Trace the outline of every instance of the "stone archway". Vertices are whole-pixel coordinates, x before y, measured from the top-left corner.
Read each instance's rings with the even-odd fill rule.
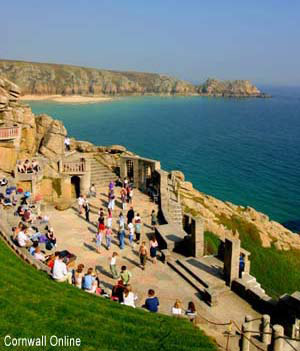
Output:
[[[80,177],[75,175],[71,177],[71,195],[73,199],[75,197],[78,198],[80,194]]]

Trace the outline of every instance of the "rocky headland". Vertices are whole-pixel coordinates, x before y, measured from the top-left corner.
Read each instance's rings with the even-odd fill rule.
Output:
[[[17,160],[26,158],[41,157],[45,159],[44,174],[41,189],[45,196],[48,192],[56,194],[52,198],[56,201],[62,196],[55,185],[59,175],[57,171],[57,160],[64,155],[64,139],[68,133],[61,121],[55,120],[46,115],[35,116],[28,105],[23,104],[19,100],[21,92],[18,86],[4,78],[0,78],[0,128],[17,125],[21,128],[20,145],[17,149],[12,142],[0,141],[0,173],[7,174],[14,172]],[[195,216],[201,216],[205,222],[205,229],[214,233],[224,240],[225,235],[234,236],[239,234],[225,224],[237,218],[243,221],[251,229],[259,233],[262,247],[268,247],[273,245],[279,250],[300,249],[300,236],[290,231],[278,223],[269,219],[265,214],[261,213],[250,207],[239,206],[228,202],[224,202],[196,190],[190,182],[186,182],[183,173],[179,171],[172,171],[173,176],[176,180],[183,210]],[[124,147],[119,145],[105,146],[98,146],[86,141],[72,140],[71,149],[80,153],[93,153],[104,164],[113,169],[118,166],[120,155],[134,155]]]
[[[209,79],[201,85],[197,85],[162,74],[134,72],[122,72],[89,68],[59,64],[52,64],[18,61],[4,60],[0,60],[0,76],[16,83],[21,89],[23,95],[64,95],[101,96],[106,95],[110,96],[121,95],[184,95],[238,97],[267,97],[267,95],[261,92],[252,84],[247,80],[220,81],[215,79]]]

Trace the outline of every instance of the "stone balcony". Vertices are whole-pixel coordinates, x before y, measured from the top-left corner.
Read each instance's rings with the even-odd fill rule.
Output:
[[[20,134],[20,127],[16,126],[12,126],[14,127],[0,127],[0,141],[7,141],[14,140],[18,138]]]
[[[87,167],[85,159],[79,159],[81,160],[71,161],[61,161],[59,164],[59,169],[60,173],[68,175],[79,175],[83,174],[87,172]]]

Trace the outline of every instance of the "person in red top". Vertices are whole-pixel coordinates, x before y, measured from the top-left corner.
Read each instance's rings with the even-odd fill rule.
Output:
[[[51,257],[47,263],[47,264],[51,271],[52,272],[55,260],[59,257],[59,252],[57,252],[59,251],[55,252],[55,254],[51,256]]]

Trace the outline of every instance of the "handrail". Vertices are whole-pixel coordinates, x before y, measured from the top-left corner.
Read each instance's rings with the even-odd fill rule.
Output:
[[[61,164],[61,173],[67,173],[65,174],[74,173],[82,173],[86,172],[86,163],[84,159],[83,160],[77,161],[62,161]]]

